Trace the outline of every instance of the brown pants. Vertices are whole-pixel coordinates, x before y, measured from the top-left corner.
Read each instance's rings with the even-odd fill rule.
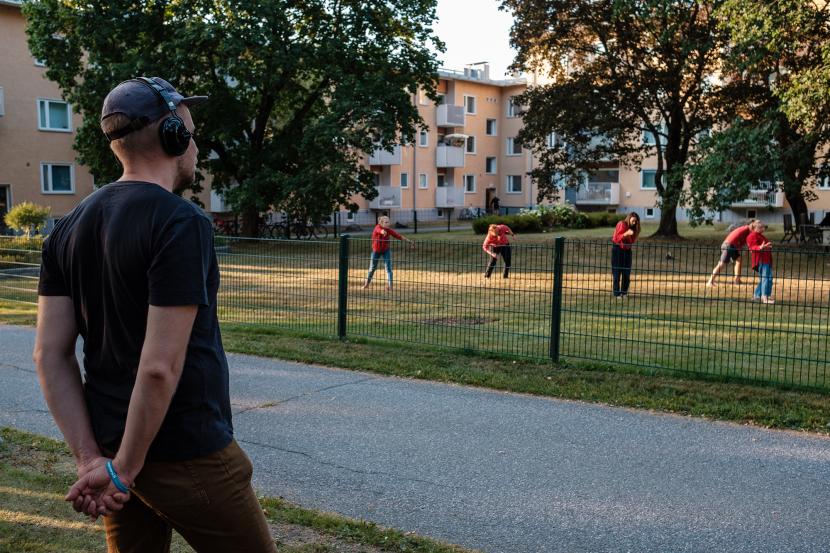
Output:
[[[207,456],[182,462],[147,462],[137,477],[131,498],[120,512],[105,517],[108,553],[169,553],[173,529],[183,536],[196,552],[276,553],[275,545],[262,510],[251,485],[253,465],[234,439],[226,448]]]

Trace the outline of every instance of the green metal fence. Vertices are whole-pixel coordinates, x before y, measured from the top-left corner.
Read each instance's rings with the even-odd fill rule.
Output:
[[[363,287],[370,261],[371,243],[366,237],[321,241],[257,240],[217,237],[216,247],[221,269],[219,312],[222,322],[274,326],[327,337],[369,337],[390,341],[527,357],[633,365],[828,390],[828,339],[830,335],[830,256],[821,251],[774,250],[774,306],[752,301],[757,279],[744,252],[743,285],[732,285],[731,265],[724,271],[714,289],[704,285],[721,252],[717,246],[645,243],[634,246],[630,295],[621,301],[612,295],[610,241],[559,239],[542,244],[514,243],[510,278],[502,278],[502,260],[488,280],[483,274],[488,259],[479,244],[421,240],[413,250],[400,242],[392,243],[393,284],[387,291],[384,263],[379,261],[371,286]],[[0,298],[35,302],[39,252],[20,241],[4,240],[0,242]]]

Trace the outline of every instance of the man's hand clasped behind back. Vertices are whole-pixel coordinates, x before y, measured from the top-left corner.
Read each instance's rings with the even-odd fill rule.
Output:
[[[78,480],[72,485],[64,499],[72,504],[73,509],[77,512],[86,514],[94,521],[100,516],[107,516],[113,512],[120,511],[131,496],[130,492],[124,493],[118,489],[107,471],[106,465],[111,459],[101,456],[77,465]],[[122,479],[122,484],[128,488],[132,485],[132,482],[127,482]]]

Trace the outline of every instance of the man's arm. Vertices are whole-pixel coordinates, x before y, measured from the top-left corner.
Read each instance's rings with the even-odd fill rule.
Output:
[[[125,431],[119,450],[113,462],[114,467],[122,480],[131,485],[143,466],[150,445],[157,433],[166,414],[181,376],[190,336],[197,311],[196,305],[163,307],[150,305],[148,312],[147,327],[135,383],[129,405]]]
[[[37,326],[33,357],[41,387],[48,406],[74,457],[80,476],[83,468],[102,456],[95,441],[84,396],[80,372],[75,353],[75,347],[78,334],[74,316],[74,308],[71,298],[64,296],[39,296]]]

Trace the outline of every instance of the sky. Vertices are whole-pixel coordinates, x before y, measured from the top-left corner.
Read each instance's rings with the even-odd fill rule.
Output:
[[[501,79],[505,77],[507,67],[513,60],[516,52],[509,46],[509,33],[513,18],[510,13],[497,10],[500,0],[438,0],[437,11],[438,20],[434,27],[435,34],[446,44],[446,52],[439,56],[443,68],[462,70],[466,64],[483,61],[490,62],[491,78]]]

